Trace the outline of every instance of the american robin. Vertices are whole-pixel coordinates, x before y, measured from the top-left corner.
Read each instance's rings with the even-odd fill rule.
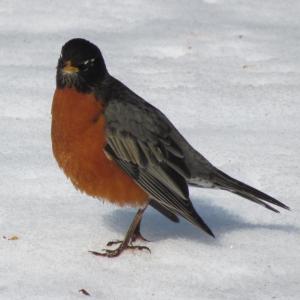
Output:
[[[179,222],[179,215],[214,237],[212,232],[195,210],[189,197],[188,185],[199,187],[227,190],[274,211],[279,212],[269,203],[285,209],[290,209],[285,204],[262,192],[227,175],[213,165],[189,144],[164,114],[136,94],[108,73],[102,54],[98,47],[87,40],[76,38],[67,42],[62,48],[57,67],[56,84],[52,107],[52,128],[51,132],[53,152],[58,164],[77,189],[91,196],[107,200],[121,206],[127,205],[139,208],[123,241],[108,242],[107,246],[118,244],[116,250],[106,249],[101,252],[91,252],[97,255],[112,257],[117,256],[126,249],[150,249],[144,246],[138,246],[133,244],[137,238],[143,238],[140,232],[140,223],[145,209],[150,205],[174,222]]]

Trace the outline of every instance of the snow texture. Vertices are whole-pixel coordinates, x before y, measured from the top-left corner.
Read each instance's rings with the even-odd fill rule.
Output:
[[[0,5],[0,280],[0,299],[88,299],[79,289],[86,289],[92,299],[300,299],[300,201],[299,179],[300,175],[300,33],[300,1],[242,0],[139,1],[135,0],[87,1],[25,1],[1,0]],[[217,235],[214,240],[183,220],[178,224],[173,224],[150,208],[142,223],[142,232],[149,240],[152,253],[128,251],[116,259],[101,258],[91,255],[87,250],[101,250],[107,241],[123,237],[136,210],[129,208],[118,208],[89,197],[76,191],[57,166],[51,152],[50,132],[52,95],[55,87],[55,68],[62,44],[74,36],[90,39],[101,48],[111,74],[120,79],[137,93],[162,110],[174,123],[195,148],[225,172],[272,195],[290,206],[293,210],[276,214],[230,193],[203,189],[191,189],[191,197],[196,208]]]

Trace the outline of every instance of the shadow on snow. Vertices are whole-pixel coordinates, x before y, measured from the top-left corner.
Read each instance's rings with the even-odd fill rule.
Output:
[[[231,231],[247,229],[265,229],[289,232],[299,232],[300,228],[291,225],[281,224],[262,224],[257,224],[251,223],[245,220],[240,216],[222,207],[213,204],[209,204],[209,200],[203,201],[197,201],[197,199],[193,199],[193,203],[196,210],[212,230],[216,237],[216,241],[202,231],[185,220],[181,218],[179,223],[174,223],[170,221],[162,215],[150,207],[147,208],[142,222],[141,229],[142,234],[151,241],[156,241],[174,238],[181,238],[197,240],[214,244],[218,243],[218,238],[222,235]],[[134,216],[136,210],[130,209],[115,209],[112,213],[103,216],[105,223],[122,236],[125,234]],[[258,207],[259,210],[264,208]]]

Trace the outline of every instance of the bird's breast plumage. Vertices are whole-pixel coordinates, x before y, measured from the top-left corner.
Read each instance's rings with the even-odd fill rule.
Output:
[[[51,132],[53,153],[59,165],[70,179],[75,187],[91,196],[104,198],[114,203],[121,205],[142,205],[147,202],[148,196],[124,171],[119,168],[115,162],[111,160],[105,155],[104,148],[106,144],[105,131],[105,127],[106,121],[103,113],[104,109],[103,103],[92,94],[80,93],[73,89],[65,88],[56,90],[54,95],[52,107],[52,125]]]

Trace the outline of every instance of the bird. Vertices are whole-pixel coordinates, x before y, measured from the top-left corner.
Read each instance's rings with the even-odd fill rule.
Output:
[[[129,206],[137,208],[137,212],[123,240],[115,240],[107,243],[106,248],[99,251],[89,251],[93,254],[108,257],[117,257],[127,249],[150,250],[149,247],[135,244],[138,239],[147,241],[140,232],[140,224],[146,208],[151,206],[170,220],[177,223],[180,216],[213,237],[213,232],[193,207],[189,194],[189,186],[225,190],[245,198],[274,212],[279,212],[274,206],[289,210],[288,206],[263,192],[229,176],[209,162],[204,156],[194,149],[163,113],[134,92],[108,72],[102,53],[96,45],[83,38],[73,38],[65,43],[62,47],[56,70],[56,88],[54,93],[51,112],[52,116],[51,135],[53,153],[58,165],[78,190],[90,196],[108,201],[119,206]]]

